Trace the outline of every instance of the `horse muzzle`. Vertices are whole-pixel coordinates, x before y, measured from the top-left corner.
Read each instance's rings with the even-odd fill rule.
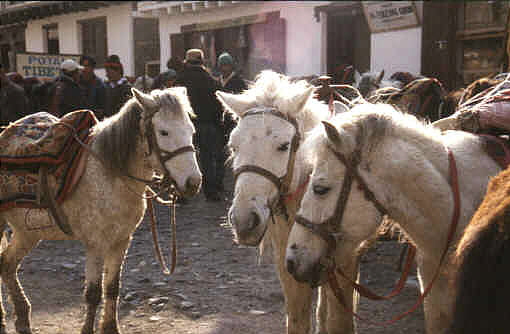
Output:
[[[334,269],[334,263],[325,258],[312,264],[305,263],[297,256],[294,250],[288,249],[285,261],[285,265],[288,272],[293,276],[296,281],[309,284],[313,288],[320,286],[327,282],[329,272]]]
[[[228,215],[228,218],[233,228],[237,243],[247,246],[258,246],[262,240],[265,234],[267,227],[266,221],[263,221],[257,213],[253,211],[249,212],[245,217],[241,218],[235,214],[235,210],[231,208]]]

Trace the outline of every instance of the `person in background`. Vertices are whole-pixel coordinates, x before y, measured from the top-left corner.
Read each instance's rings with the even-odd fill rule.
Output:
[[[102,119],[104,116],[104,112],[106,96],[106,89],[103,80],[96,76],[95,72],[96,62],[94,58],[85,55],[80,58],[80,65],[84,67],[81,72],[81,77],[79,83],[83,91],[83,94],[87,104],[87,108],[93,111],[98,119]]]
[[[153,84],[152,89],[162,89],[169,88],[175,86],[175,83],[177,79],[177,72],[172,69],[167,70],[169,71],[164,72],[159,75],[158,85],[156,85],[156,82]]]
[[[106,97],[104,117],[109,117],[117,113],[126,102],[132,97],[131,90],[132,86],[124,75],[123,67],[118,56],[116,55],[110,55],[105,63],[106,73],[108,80],[105,84],[106,86]]]
[[[3,65],[0,62],[0,126],[5,126],[12,122],[16,121],[18,119],[30,114],[31,112],[29,101],[23,88],[9,80],[6,75]]]
[[[182,71],[183,67],[182,61],[174,57],[173,57],[168,60],[167,64],[167,71],[163,72],[156,76],[152,85],[151,89],[162,89],[172,87],[167,85],[168,83],[168,78],[171,77],[175,80],[178,72]]]
[[[204,55],[202,50],[198,49],[189,49],[186,54],[184,69],[177,75],[176,86],[182,86],[186,87],[191,106],[194,112],[197,116],[194,120],[197,132],[196,142],[199,150],[199,159],[203,174],[203,187],[205,196],[208,201],[218,201],[222,199],[219,194],[218,175],[222,173],[220,169],[225,167],[221,164],[218,164],[219,157],[222,153],[223,141],[222,106],[214,94],[219,87],[216,80],[209,74],[204,65]]]
[[[230,93],[238,94],[247,89],[247,84],[238,71],[234,71],[234,58],[227,52],[223,52],[218,58],[217,65],[219,66],[220,74],[218,79],[221,87],[220,90]],[[228,113],[224,113],[224,137],[223,146],[220,164],[225,165],[228,154],[226,147],[232,130],[233,130],[236,124],[232,117]],[[223,182],[224,178],[224,168],[222,168],[219,177],[219,189],[224,190]]]
[[[68,113],[77,110],[86,108],[87,104],[82,91],[78,83],[80,79],[80,71],[83,67],[81,66],[75,61],[71,59],[66,59],[61,64],[61,73],[54,81],[52,86],[50,87],[49,92],[50,99],[49,101],[48,112],[59,118]]]

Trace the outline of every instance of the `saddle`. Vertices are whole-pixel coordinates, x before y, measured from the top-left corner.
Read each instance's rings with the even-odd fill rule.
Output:
[[[91,140],[90,129],[97,123],[97,119],[91,110],[79,110],[67,114],[60,119],[46,112],[41,112],[24,117],[11,124],[0,133],[0,211],[14,208],[47,209],[52,215],[54,220],[65,234],[73,235],[64,214],[60,210],[59,206],[74,190],[85,170],[86,152],[80,142],[87,143]]]

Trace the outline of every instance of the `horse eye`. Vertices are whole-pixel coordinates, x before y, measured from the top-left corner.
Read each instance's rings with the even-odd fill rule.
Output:
[[[328,192],[329,192],[331,188],[323,186],[316,185],[314,186],[313,187],[313,192],[317,195],[324,195]]]
[[[161,136],[168,136],[169,135],[168,131],[164,130],[160,130],[159,132]]]
[[[289,148],[290,143],[289,142],[285,142],[287,143],[282,144],[278,147],[278,151],[284,152],[288,150]]]

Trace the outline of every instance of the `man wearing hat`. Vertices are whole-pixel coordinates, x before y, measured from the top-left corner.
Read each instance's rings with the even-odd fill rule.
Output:
[[[80,76],[80,71],[83,67],[78,64],[77,62],[72,59],[66,59],[60,64],[61,73],[54,81],[54,83],[49,91],[51,97],[48,109],[48,112],[59,118],[68,113],[77,110],[88,107],[81,89],[78,84]]]
[[[110,55],[107,59],[104,65],[105,67],[108,80],[105,84],[106,86],[106,99],[104,115],[106,117],[116,114],[127,101],[132,97],[131,90],[132,86],[124,75],[123,68],[118,55]]]
[[[204,193],[208,201],[216,201],[220,200],[219,192],[218,175],[222,175],[220,169],[225,168],[221,163],[221,157],[223,146],[222,106],[215,96],[215,92],[219,87],[217,83],[206,69],[204,65],[204,55],[202,50],[198,49],[191,49],[186,52],[186,57],[184,63],[184,68],[178,75],[175,85],[186,87],[189,99],[193,110],[197,117],[194,121],[197,132],[197,142],[199,150],[199,155],[200,163],[203,173]]]

